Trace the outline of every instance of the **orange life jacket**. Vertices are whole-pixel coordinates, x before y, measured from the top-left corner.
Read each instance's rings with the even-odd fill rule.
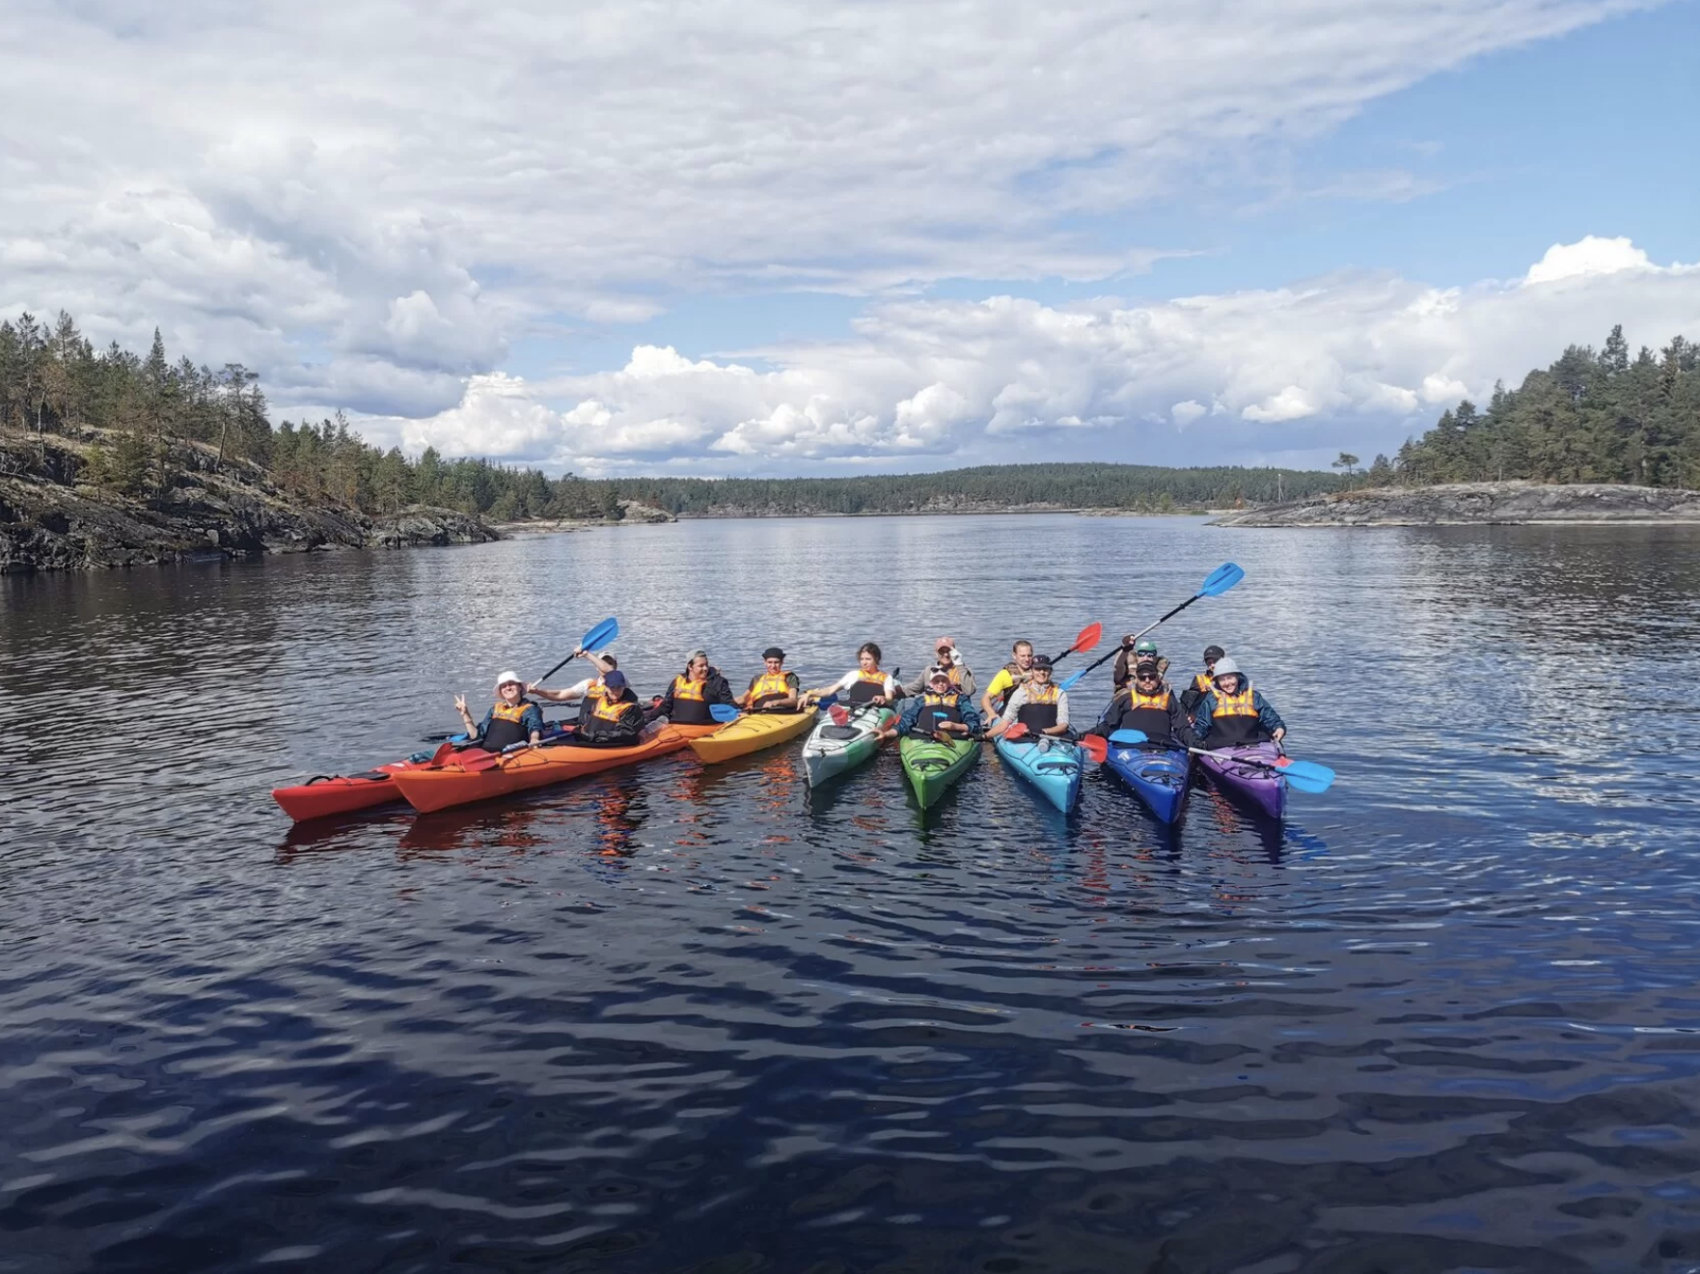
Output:
[[[1212,719],[1227,717],[1259,716],[1259,711],[1254,700],[1255,691],[1251,685],[1242,678],[1242,688],[1237,694],[1230,696],[1218,688],[1213,689],[1214,699]]]
[[[1038,733],[1056,726],[1059,714],[1057,706],[1061,696],[1060,687],[1054,682],[1048,682],[1042,686],[1030,682],[1025,685],[1026,701],[1017,712],[1017,721],[1027,726],[1030,731]]]
[[[783,672],[776,674],[764,673],[751,680],[749,691],[749,701],[753,709],[759,710],[764,705],[764,701],[780,700],[792,696],[794,692],[792,684],[795,674]]]
[[[675,701],[686,700],[703,701],[707,683],[706,679],[700,682],[690,680],[686,674],[681,674],[675,678],[672,688],[672,695]]]

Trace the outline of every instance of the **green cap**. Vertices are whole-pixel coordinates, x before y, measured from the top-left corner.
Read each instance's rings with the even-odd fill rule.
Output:
[[[1154,640],[1148,639],[1143,639],[1136,643],[1135,648],[1136,654],[1147,653],[1155,655],[1158,651],[1158,647]]]

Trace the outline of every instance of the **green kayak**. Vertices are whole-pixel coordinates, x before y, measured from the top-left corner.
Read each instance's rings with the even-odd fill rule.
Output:
[[[959,779],[981,752],[979,740],[966,739],[941,742],[922,736],[905,736],[898,741],[902,767],[923,810],[930,807]]]

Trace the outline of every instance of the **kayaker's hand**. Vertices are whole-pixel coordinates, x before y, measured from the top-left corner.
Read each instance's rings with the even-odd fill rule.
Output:
[[[1130,648],[1134,645],[1136,638],[1134,635],[1126,635],[1122,637],[1120,645],[1124,648]]]
[[[873,706],[885,706],[887,702],[886,698],[882,695],[875,695],[870,701]]]
[[[1284,739],[1286,732],[1284,727],[1272,731],[1272,739],[1278,744]]]
[[[455,706],[458,712],[464,714],[468,714],[468,706],[464,694],[457,694],[455,698]]]

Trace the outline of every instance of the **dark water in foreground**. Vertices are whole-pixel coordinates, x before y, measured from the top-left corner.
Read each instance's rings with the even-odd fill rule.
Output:
[[[1700,687],[1700,535],[1662,530],[1223,531],[1185,521],[1047,518],[690,524],[434,551],[0,583],[0,1270],[991,1271],[1700,1270]],[[273,783],[411,752],[507,664],[538,674],[605,613],[622,619],[621,661],[646,694],[698,643],[743,677],[772,639],[814,683],[838,675],[870,634],[912,672],[944,630],[988,676],[1017,629],[1059,649],[1090,618],[1122,632],[1155,618],[1230,557],[1248,579],[1161,631],[1182,672],[1216,639],[1250,667],[1291,724],[1294,750],[1341,771],[1327,796],[1295,796],[1284,834],[1197,789],[1181,835],[1165,835],[1109,776],[1091,778],[1074,820],[1052,814],[988,755],[924,821],[888,754],[810,804],[790,747],[705,772],[688,754],[495,806],[419,818],[397,811],[294,833],[266,795]]]

